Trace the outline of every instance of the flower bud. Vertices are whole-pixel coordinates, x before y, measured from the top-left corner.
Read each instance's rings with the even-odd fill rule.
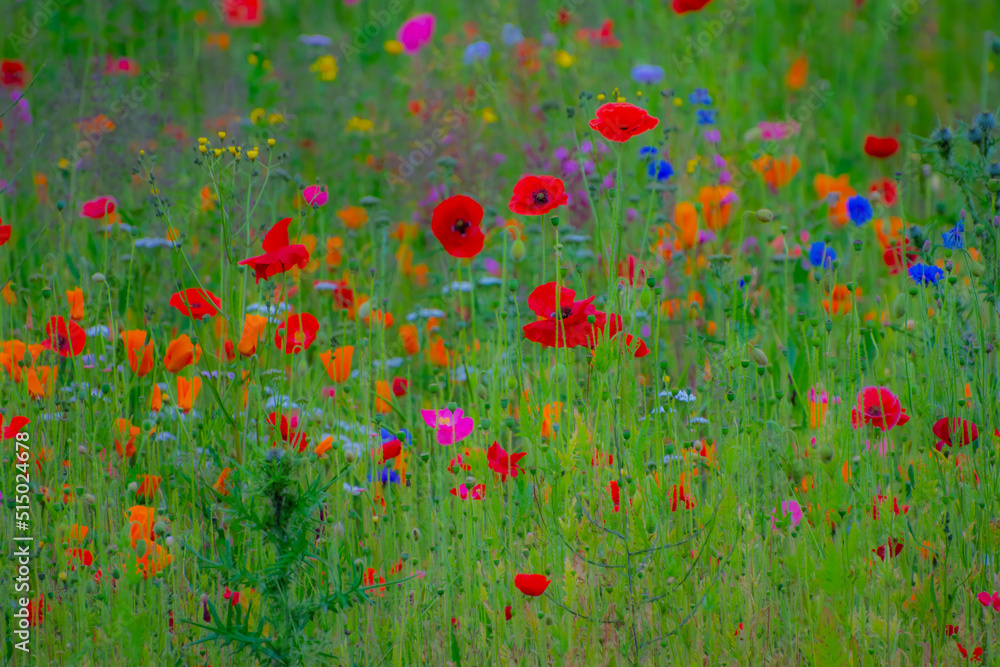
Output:
[[[759,222],[770,222],[774,219],[774,215],[772,211],[765,208],[763,208],[756,211],[756,216]]]
[[[524,260],[526,253],[526,248],[524,242],[519,239],[511,245],[511,256],[514,262],[519,263]]]
[[[761,348],[756,348],[756,346],[753,350],[751,355],[754,361],[760,366],[768,366],[768,361],[767,356]]]
[[[893,317],[899,319],[905,316],[906,309],[905,304],[905,295],[901,293],[896,296],[893,302],[891,310]]]

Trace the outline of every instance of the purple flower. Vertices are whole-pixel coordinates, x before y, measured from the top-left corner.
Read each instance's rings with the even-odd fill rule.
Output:
[[[491,54],[491,48],[489,43],[484,41],[480,41],[469,44],[466,48],[463,55],[463,60],[464,64],[469,65],[489,58]]]
[[[664,79],[665,73],[662,67],[654,65],[637,65],[632,69],[631,74],[633,80],[640,84],[653,85],[660,83]]]
[[[716,144],[721,141],[721,132],[717,129],[712,129],[705,131],[704,136],[705,141],[709,143]]]
[[[557,160],[561,161],[565,161],[569,156],[569,152],[567,148],[563,147],[557,147],[553,152],[553,157]]]

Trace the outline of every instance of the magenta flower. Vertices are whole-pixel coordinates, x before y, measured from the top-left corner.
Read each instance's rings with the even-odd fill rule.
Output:
[[[1000,592],[994,592],[992,595],[987,592],[982,592],[978,594],[978,601],[986,608],[991,608],[995,611],[1000,611]]]
[[[306,202],[314,208],[324,206],[328,200],[328,193],[325,186],[317,185],[311,185],[303,189],[303,197]]]
[[[426,423],[435,430],[435,437],[438,444],[448,446],[458,442],[469,436],[474,428],[474,420],[469,417],[464,417],[462,409],[457,409],[453,412],[447,409],[438,410],[421,410],[421,415]]]
[[[433,14],[425,13],[413,17],[402,24],[397,33],[397,39],[403,46],[404,52],[408,54],[415,54],[431,41],[435,30],[436,20]]]
[[[794,530],[801,522],[803,514],[800,504],[795,500],[789,500],[782,502],[781,507],[782,515],[790,515],[790,528]],[[772,511],[772,528],[776,530],[776,523],[774,515],[774,511]]]
[[[459,485],[459,487],[451,489],[449,492],[462,500],[472,499],[473,500],[480,500],[484,499],[486,490],[485,484],[480,484],[473,486],[470,490],[464,483]]]

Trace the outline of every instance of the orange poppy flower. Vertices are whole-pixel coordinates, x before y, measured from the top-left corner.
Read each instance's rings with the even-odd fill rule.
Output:
[[[555,402],[553,403],[544,405],[542,411],[542,416],[541,437],[545,438],[550,437],[553,433],[553,422],[558,423],[560,416],[562,406],[562,402]]]
[[[718,185],[716,186],[703,186],[699,192],[699,200],[702,205],[702,216],[707,227],[712,230],[721,230],[728,224],[732,205],[727,197],[734,191],[727,186]]]
[[[438,335],[428,349],[428,356],[429,360],[433,365],[441,367],[447,367],[449,363],[448,353],[443,338]]]
[[[164,570],[172,561],[173,557],[158,543],[152,542],[147,545],[145,553],[141,556],[137,556],[136,561],[137,569],[142,573],[144,578],[148,578],[157,574]]]
[[[387,381],[376,381],[376,394],[375,407],[378,412],[384,414],[391,412],[392,391]]]
[[[211,187],[207,185],[200,190],[200,208],[201,212],[215,211],[215,202],[218,198],[212,191]]]
[[[70,316],[72,320],[78,321],[84,319],[84,296],[81,288],[77,286],[74,290],[67,290],[66,294],[70,310]]]
[[[196,376],[189,381],[183,377],[177,376],[177,406],[185,413],[190,412],[196,399],[202,385],[202,379]]]
[[[124,418],[118,418],[115,423],[115,450],[121,458],[130,458],[135,455],[136,451],[134,440],[142,432],[139,427],[132,425],[130,421]],[[123,446],[121,440],[126,440]]]
[[[143,377],[151,371],[154,364],[152,343],[145,344],[147,332],[139,330],[129,330],[120,332],[130,367],[137,376]]]
[[[823,308],[828,314],[835,315],[840,315],[849,314],[852,309],[851,291],[845,285],[839,284],[834,287],[831,297],[822,301]]]
[[[799,90],[805,86],[808,74],[808,60],[806,56],[802,55],[793,61],[786,74],[785,81],[787,87],[792,90]]]
[[[679,244],[679,249],[688,249],[692,248],[697,244],[698,234],[698,216],[694,205],[689,202],[683,201],[675,205],[674,222],[677,229],[677,240]]]
[[[429,269],[426,264],[421,263],[413,267],[410,273],[410,276],[414,282],[419,287],[427,287],[427,276]]]
[[[243,331],[237,347],[238,352],[245,357],[253,356],[256,352],[258,343],[263,336],[267,321],[265,316],[246,314],[245,318]]]
[[[847,211],[847,200],[857,193],[849,184],[848,175],[834,177],[824,174],[817,174],[814,179],[814,188],[819,199],[827,201],[829,205],[829,215],[833,223],[838,226],[843,226],[849,219]],[[836,197],[832,197],[835,193]]]
[[[152,389],[152,393],[150,397],[150,409],[154,412],[159,412],[162,408],[162,391],[158,385],[154,384]]]
[[[329,237],[326,242],[326,256],[325,260],[326,264],[329,268],[336,268],[341,266],[342,260],[341,251],[343,247],[343,240],[339,237]]]
[[[774,189],[778,189],[787,186],[797,173],[801,165],[799,158],[794,155],[787,161],[779,159],[775,159],[768,155],[765,155],[752,163],[755,171],[762,174],[766,182]]]
[[[176,374],[189,365],[198,363],[202,352],[200,345],[193,344],[189,336],[184,334],[169,343],[164,359],[164,366],[168,372]]]
[[[56,378],[58,370],[55,366],[39,366],[25,369],[25,377],[30,396],[34,398],[46,398],[53,395]]]
[[[228,483],[228,479],[231,472],[230,468],[226,467],[221,472],[217,480],[212,487],[218,494],[225,496],[229,496]]]
[[[327,451],[332,450],[333,440],[333,436],[327,436],[318,443],[315,448],[315,453],[319,458],[323,458]]]
[[[0,292],[4,300],[7,305],[14,305],[16,302],[16,296],[11,288],[12,283],[8,281]]]
[[[369,315],[362,320],[367,325],[377,324],[381,323],[387,329],[391,328],[394,323],[394,318],[391,313],[384,313],[379,309],[375,309],[370,311]]]
[[[417,328],[411,324],[405,324],[399,328],[398,333],[406,354],[411,356],[417,354],[420,349]]]
[[[336,212],[338,217],[349,229],[358,229],[364,226],[368,220],[368,213],[364,208],[357,206],[347,207]]]
[[[354,348],[353,346],[344,346],[331,351],[322,352],[319,356],[321,361],[330,379],[335,382],[344,382],[350,377],[351,371],[351,365]]]
[[[660,314],[670,319],[675,318],[680,312],[680,300],[675,298],[670,300],[664,300],[660,306]]]
[[[886,221],[880,218],[873,220],[872,225],[883,250],[887,250],[904,239],[905,226],[903,221],[899,217],[891,216],[886,226]]]
[[[154,497],[159,487],[162,477],[145,474],[138,477],[140,483],[136,493],[136,498],[143,498],[150,500]]]
[[[155,536],[153,529],[156,519],[156,508],[139,505],[130,507],[127,519],[129,523],[129,535],[133,549],[135,548],[139,540],[155,541]]]
[[[73,524],[70,528],[69,532],[65,540],[79,543],[83,543],[89,531],[88,527],[77,524]]]

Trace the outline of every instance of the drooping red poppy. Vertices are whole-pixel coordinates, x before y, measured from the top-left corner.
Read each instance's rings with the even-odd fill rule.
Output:
[[[883,431],[887,431],[899,424],[909,420],[909,416],[904,421],[902,418],[905,412],[902,408],[899,399],[887,388],[879,386],[871,386],[863,388],[858,394],[856,406],[852,408],[851,419],[852,425],[856,430],[864,425],[870,425]]]
[[[513,615],[512,612],[512,608],[510,605],[506,605],[504,611],[505,620],[509,621],[511,620]]]
[[[931,430],[939,440],[936,446],[937,451],[941,451],[944,445],[951,447],[956,446],[961,447],[969,444],[978,438],[978,429],[976,423],[958,418],[943,418],[936,421]]]
[[[208,290],[204,290],[200,288],[189,288],[181,292],[175,293],[170,297],[169,305],[175,308],[183,315],[200,321],[205,317],[213,317],[219,313],[219,306],[221,306],[221,299]]]
[[[919,256],[917,249],[911,245],[908,238],[903,242],[895,242],[883,252],[883,260],[887,267],[890,275],[898,275],[903,269],[908,269],[915,264]]]
[[[887,545],[879,546],[871,551],[877,554],[882,561],[886,561],[886,557],[892,558],[898,556],[901,552],[903,548],[903,543],[892,538],[888,538]]]
[[[870,188],[870,192],[878,194],[888,207],[894,206],[898,200],[898,188],[895,180],[891,178],[882,178],[873,182]]]
[[[2,218],[0,218],[0,246],[5,245],[9,240],[11,236],[12,229],[10,225],[2,225]]]
[[[8,59],[2,59],[0,62],[0,84],[14,88],[24,88],[28,80],[28,74],[24,65],[20,60]]]
[[[899,141],[893,137],[880,137],[869,135],[865,138],[864,150],[867,155],[877,158],[882,159],[890,157],[896,153],[899,149]]]
[[[456,195],[442,201],[435,209],[432,216],[432,231],[449,255],[459,258],[473,258],[482,251],[485,237],[480,226],[484,213],[482,206],[472,198],[462,195]]]
[[[308,439],[305,431],[297,430],[298,418],[294,415],[290,418],[285,415],[278,416],[274,411],[268,415],[267,423],[273,427],[277,428],[282,440],[289,444],[299,452],[303,452],[308,446]]]
[[[592,346],[596,337],[596,331],[603,330],[606,316],[592,305],[594,295],[583,301],[575,301],[575,291],[562,286],[557,297],[556,283],[551,282],[538,286],[528,297],[528,307],[542,319],[523,326],[524,335],[526,339],[540,344],[546,347],[563,347]],[[592,314],[595,318],[594,324],[588,323],[587,319]]]
[[[284,218],[277,223],[268,231],[263,240],[262,244],[265,254],[248,258],[239,262],[240,265],[253,266],[255,273],[255,277],[257,284],[262,279],[266,280],[296,267],[303,269],[309,264],[309,252],[305,245],[299,244],[290,244],[288,232],[288,227],[291,222],[291,218]]]
[[[516,214],[532,216],[544,215],[558,207],[568,204],[568,197],[564,189],[563,181],[557,177],[547,176],[525,175],[515,184],[509,206],[510,210]]]
[[[648,354],[649,350],[644,341],[630,334],[626,334],[623,339],[617,335],[622,331],[623,324],[621,316],[616,314],[611,314],[605,318],[606,324],[604,322],[599,329],[602,333],[606,325],[608,332],[609,338],[624,344],[626,350],[628,350],[634,358],[642,358]]]
[[[262,0],[222,0],[222,8],[224,15],[224,19],[227,24],[234,27],[256,26],[261,24],[263,20],[263,10],[264,8]]]
[[[316,339],[319,326],[318,320],[312,315],[307,313],[289,315],[286,320],[279,325],[275,333],[275,344],[279,349],[283,349],[286,354],[296,354],[309,348]]]
[[[405,396],[410,385],[409,380],[399,377],[393,379],[391,388],[393,395],[398,398]]]
[[[92,219],[103,219],[115,212],[117,208],[117,202],[115,198],[111,196],[103,196],[83,203],[80,212],[80,216]]]
[[[81,354],[85,345],[87,337],[85,330],[72,320],[68,322],[61,316],[52,316],[46,326],[46,339],[42,344],[42,348],[55,350],[61,357],[75,357]]]
[[[513,478],[524,471],[518,466],[518,462],[526,456],[526,452],[521,452],[509,454],[506,450],[495,441],[487,450],[487,457],[488,467],[501,477],[501,481],[506,481],[508,475]]]
[[[533,597],[541,596],[552,581],[543,574],[516,574],[514,581],[515,587],[525,595]]]
[[[608,140],[621,143],[658,126],[658,119],[649,115],[646,110],[628,103],[609,103],[603,105],[596,110],[596,118],[590,120],[590,126],[593,130],[597,131]]]
[[[30,419],[23,416],[13,416],[6,428],[3,429],[4,415],[0,414],[0,434],[2,434],[2,439],[7,440],[14,439],[23,427],[30,423]]]
[[[699,11],[709,4],[713,0],[673,0],[672,5],[672,9],[678,14],[682,14],[690,12]]]

